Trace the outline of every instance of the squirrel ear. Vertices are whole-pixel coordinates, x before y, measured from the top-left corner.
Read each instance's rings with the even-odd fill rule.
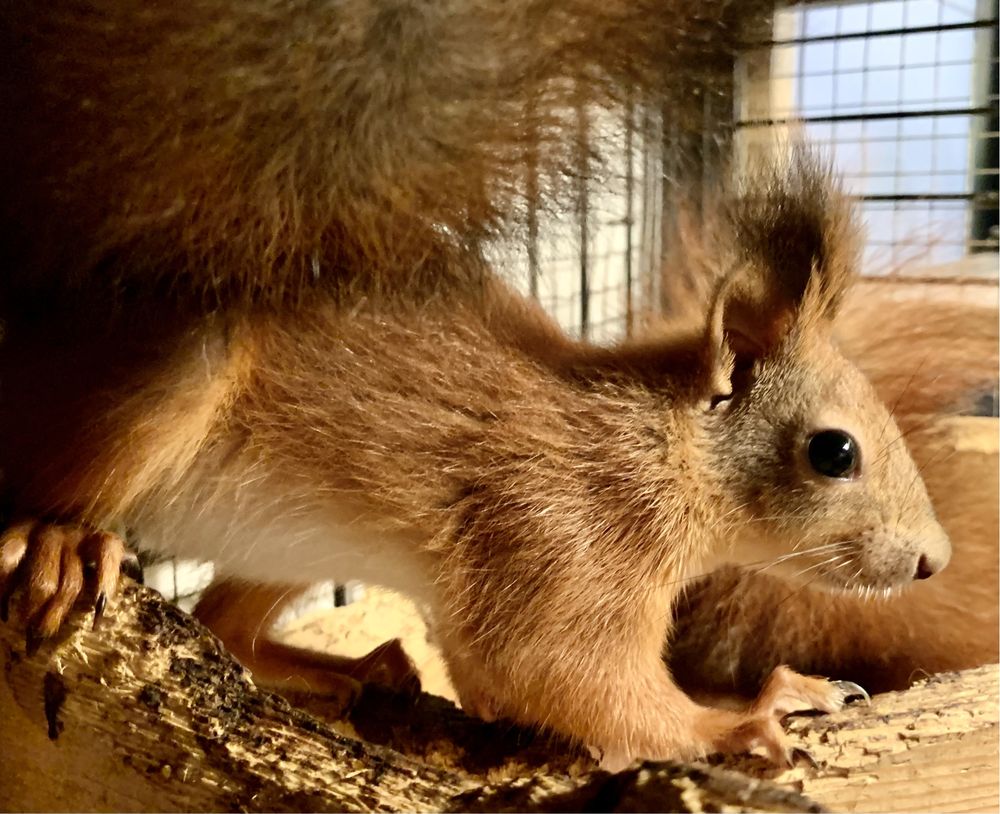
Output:
[[[784,297],[776,296],[744,269],[739,269],[728,275],[717,288],[710,307],[706,331],[711,377],[710,386],[713,403],[730,397],[747,383],[747,374],[755,362],[772,352],[787,334],[795,320],[799,302]]]
[[[718,280],[721,269],[730,269],[712,291],[703,282],[693,287],[707,305],[706,346],[711,396],[713,404],[749,383],[746,374],[756,362],[773,351],[795,326],[829,325],[854,277],[860,253],[860,235],[852,205],[833,177],[825,161],[810,154],[804,146],[796,145],[790,153],[747,170],[730,190],[721,189],[719,200],[710,202],[701,219],[690,217],[681,222],[676,248],[678,259],[671,264],[696,281]]]

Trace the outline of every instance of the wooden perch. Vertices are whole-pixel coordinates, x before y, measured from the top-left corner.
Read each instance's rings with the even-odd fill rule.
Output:
[[[1000,776],[998,714],[1000,710],[1000,671],[995,664],[976,669],[930,676],[905,692],[884,693],[873,697],[871,706],[853,706],[833,715],[790,718],[785,729],[817,761],[817,769],[799,767],[771,778],[778,783],[798,790],[832,811],[904,812],[923,811],[945,812],[996,811],[1000,805]],[[729,767],[754,772],[752,758],[728,763]]]
[[[425,695],[412,702],[370,688],[345,722],[325,722],[256,687],[203,627],[150,591],[130,585],[100,630],[90,630],[90,615],[79,615],[64,637],[28,657],[17,627],[0,624],[0,810],[200,811],[211,810],[520,810],[524,811],[705,810],[774,811],[823,810],[801,792],[832,807],[849,807],[868,798],[884,809],[900,798],[899,783],[911,771],[942,779],[941,801],[963,795],[970,804],[996,798],[997,668],[935,678],[908,693],[878,697],[871,709],[853,709],[832,717],[795,720],[790,726],[817,760],[819,769],[798,769],[771,779],[751,757],[737,765],[751,776],[718,767],[655,763],[613,776],[596,771],[587,757],[550,737],[535,737],[502,725],[486,725],[467,718],[445,700]],[[960,764],[972,772],[973,786],[953,780]],[[919,806],[926,809],[933,801],[922,793]],[[859,788],[876,795],[861,798]]]

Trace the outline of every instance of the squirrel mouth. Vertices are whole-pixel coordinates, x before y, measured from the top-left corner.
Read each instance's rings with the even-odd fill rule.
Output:
[[[835,539],[779,558],[775,563],[788,578],[804,587],[838,595],[852,596],[865,601],[881,601],[889,599],[901,592],[912,580],[901,580],[897,573],[880,573],[878,568],[873,569],[865,555],[865,539],[855,537],[848,539]]]
[[[912,581],[900,581],[890,576],[868,574],[859,554],[844,560],[844,568],[825,571],[814,584],[821,589],[841,595],[856,597],[864,601],[881,601],[890,599],[903,591]],[[854,570],[849,566],[854,565]]]
[[[837,580],[824,579],[813,582],[810,586],[824,592],[846,597],[855,597],[866,602],[872,601],[879,602],[889,600],[903,592],[906,586],[899,584],[894,584],[855,582],[848,583]]]

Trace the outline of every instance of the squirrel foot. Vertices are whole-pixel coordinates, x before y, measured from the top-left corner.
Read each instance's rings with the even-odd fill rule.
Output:
[[[816,765],[809,752],[790,744],[778,717],[764,713],[744,713],[715,709],[705,709],[695,725],[700,734],[701,754],[680,752],[675,754],[657,755],[657,759],[698,758],[713,753],[728,756],[762,752],[765,758],[776,767],[790,768],[801,759]],[[634,763],[638,756],[630,754],[622,750],[606,750],[590,747],[590,753],[598,762],[601,769],[614,773],[621,771]]]
[[[319,699],[323,717],[333,719],[345,718],[361,697],[364,685],[359,681],[341,673],[327,671],[319,678],[311,677],[307,687],[300,686],[293,678],[302,679],[301,675],[290,676],[288,682],[281,682],[262,680],[251,669],[251,674],[256,684],[276,690],[294,705],[313,703]]]
[[[405,651],[399,639],[392,639],[379,645],[361,657],[346,657],[294,646],[278,640],[273,636],[273,627],[280,611],[307,587],[256,583],[220,578],[206,589],[192,614],[209,628],[241,664],[250,671],[256,683],[289,694],[324,698],[333,709],[327,711],[335,717],[346,713],[360,696],[363,684],[370,683],[381,685],[401,694],[413,696],[419,693],[421,685],[416,667]]]
[[[287,694],[292,698],[303,696],[322,699],[326,715],[336,718],[345,716],[361,697],[364,684],[376,684],[410,697],[416,696],[421,691],[421,683],[415,666],[403,648],[399,639],[393,639],[378,646],[360,658],[341,657],[294,647],[268,639],[261,639],[249,650],[235,653],[236,657],[251,673],[257,683]]]
[[[400,639],[395,638],[378,646],[357,661],[357,675],[362,681],[383,685],[403,694],[415,696],[421,692],[421,684],[417,669],[403,647]]]
[[[850,698],[859,697],[866,702],[871,702],[868,693],[857,684],[847,681],[831,681],[821,677],[807,676],[798,673],[781,664],[772,671],[748,711],[771,716],[780,719],[795,712],[812,711],[831,713],[841,710]]]
[[[500,717],[499,705],[493,696],[483,691],[462,689],[458,692],[460,704],[464,712],[487,723],[492,723]]]
[[[816,766],[812,756],[804,750],[790,745],[780,722],[786,716],[795,712],[814,711],[833,713],[843,708],[849,698],[860,697],[866,702],[870,701],[867,692],[856,683],[845,681],[832,681],[819,677],[800,675],[784,665],[775,668],[766,680],[757,697],[742,715],[744,719],[731,729],[716,736],[712,741],[718,752],[725,754],[736,754],[761,750],[775,766],[788,768],[803,760]]]
[[[136,556],[127,550],[124,541],[118,535],[75,524],[63,524],[27,519],[9,525],[0,535],[0,620],[7,622],[12,598],[19,592],[19,601],[16,606],[25,627],[28,650],[32,654],[43,641],[54,636],[60,629],[79,597],[86,591],[94,597],[94,626],[99,623],[109,602],[113,601],[117,593],[121,573],[141,574]]]

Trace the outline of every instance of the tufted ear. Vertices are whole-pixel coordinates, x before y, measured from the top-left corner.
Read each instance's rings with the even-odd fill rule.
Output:
[[[716,268],[730,268],[714,291],[709,302],[705,337],[711,361],[713,400],[732,394],[747,379],[743,374],[774,351],[793,329],[830,323],[855,275],[860,244],[859,233],[850,202],[834,181],[828,168],[800,146],[793,149],[787,161],[772,163],[745,176],[735,195],[721,202],[713,228],[702,230],[702,241],[713,241],[701,251],[714,257]]]
[[[792,303],[767,297],[765,291],[757,290],[750,284],[753,280],[743,268],[727,276],[718,287],[712,300],[705,329],[705,339],[709,364],[710,380],[707,384],[711,392],[709,399],[712,404],[729,398],[745,387],[754,364],[763,359],[776,348],[787,334],[795,318],[795,309]]]

